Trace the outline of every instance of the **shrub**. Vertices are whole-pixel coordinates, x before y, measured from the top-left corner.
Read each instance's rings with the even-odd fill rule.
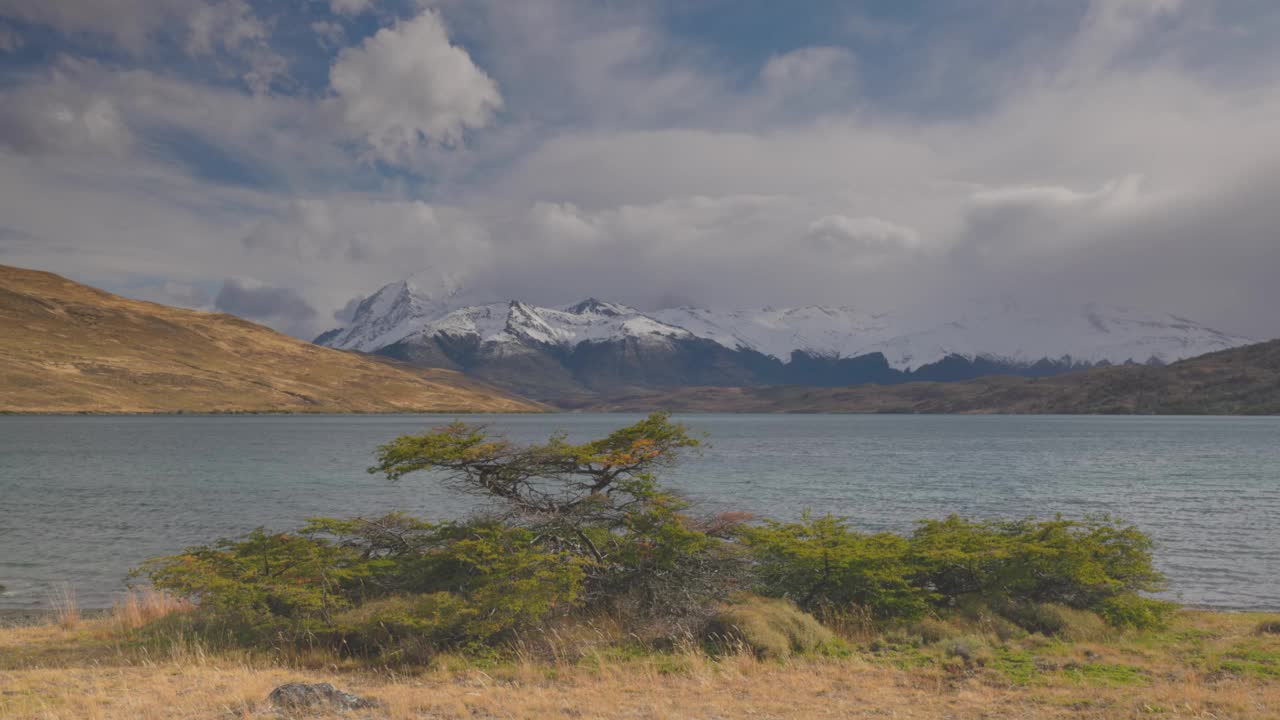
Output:
[[[483,522],[435,525],[396,515],[373,521],[315,520],[299,534],[272,534],[258,529],[242,541],[221,540],[210,546],[192,548],[182,555],[152,560],[141,569],[157,589],[197,600],[206,621],[211,619],[219,632],[230,631],[243,642],[274,643],[283,638],[331,641],[341,648],[374,655],[411,633],[441,646],[469,642],[487,642],[510,631],[535,624],[559,609],[570,609],[581,592],[582,570],[572,559],[542,551],[531,531]]]
[[[728,647],[740,646],[763,658],[784,658],[793,655],[833,649],[838,645],[835,636],[815,619],[785,600],[749,596],[736,603],[720,607],[707,624],[704,635],[712,646],[722,650]]]
[[[930,595],[926,590],[911,583],[912,569],[908,562],[908,544],[906,538],[888,533],[868,535],[851,531],[844,520],[830,515],[815,519],[806,514],[799,523],[766,522],[763,526],[744,530],[742,538],[755,557],[760,592],[765,595],[790,598],[804,608],[863,606],[879,618],[918,617],[927,612]]]
[[[911,561],[917,569],[916,581],[929,590],[945,606],[955,607],[968,597],[996,603],[1014,599],[1100,610],[1104,600],[1118,595],[1163,589],[1163,576],[1152,566],[1150,538],[1131,526],[1121,525],[1103,517],[1079,521],[1061,519],[977,522],[955,517],[922,522],[911,537]]]
[[[1144,630],[1149,629],[1159,629],[1167,627],[1178,606],[1173,603],[1140,596],[1135,593],[1124,593],[1107,598],[1102,601],[1099,611],[1109,624],[1118,627]]]
[[[411,596],[396,596],[368,602],[339,614],[333,620],[332,638],[337,646],[360,655],[384,655],[396,652],[416,651],[415,655],[425,654],[460,643],[469,637],[468,624],[475,621],[479,611],[459,596],[445,591]]]

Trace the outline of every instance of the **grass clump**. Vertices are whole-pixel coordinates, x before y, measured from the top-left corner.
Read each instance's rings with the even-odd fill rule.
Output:
[[[1083,610],[1056,603],[1037,603],[1025,602],[1010,604],[1005,611],[1007,617],[1025,630],[1064,640],[1076,642],[1104,640],[1114,632],[1099,614],[1089,610]]]
[[[838,650],[839,644],[834,634],[811,616],[785,600],[751,596],[718,608],[707,624],[704,634],[712,648],[719,650],[742,648],[761,658],[781,659],[794,655]]]

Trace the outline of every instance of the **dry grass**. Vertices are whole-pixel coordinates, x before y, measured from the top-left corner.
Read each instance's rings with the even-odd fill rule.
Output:
[[[168,594],[149,587],[131,588],[123,599],[117,602],[110,615],[110,625],[115,634],[123,635],[174,613],[190,611],[193,607],[188,600],[173,597]]]
[[[64,582],[56,586],[50,598],[50,606],[53,610],[58,626],[66,630],[74,630],[81,622],[82,618],[74,591],[70,584]]]
[[[0,265],[0,404],[0,412],[142,412],[402,412],[439,411],[530,412],[542,408],[449,370],[419,369],[365,355],[316,346],[229,315],[198,312],[128,299],[81,285],[52,274]]]
[[[121,629],[152,613],[181,611],[169,602],[139,598],[137,605],[122,604],[111,617],[84,620],[72,629],[53,623],[0,630],[0,717],[54,719],[275,718],[263,701],[272,688],[287,681],[327,682],[383,702],[381,709],[351,716],[400,720],[435,718],[955,718],[1101,719],[1152,718],[1277,718],[1280,710],[1280,637],[1258,635],[1259,615],[1188,612],[1167,632],[1100,643],[1063,643],[1033,636],[1018,644],[995,644],[990,635],[969,641],[985,648],[976,662],[943,651],[944,644],[915,646],[878,640],[841,658],[794,657],[784,661],[759,661],[746,654],[714,660],[695,650],[627,656],[598,649],[568,660],[573,653],[562,647],[562,659],[479,666],[455,657],[440,657],[429,667],[407,671],[349,668],[329,657],[294,658],[290,663],[240,653],[214,654],[186,638],[174,638],[164,647],[132,641]],[[567,628],[555,642],[573,643]],[[580,631],[588,643],[593,631]]]

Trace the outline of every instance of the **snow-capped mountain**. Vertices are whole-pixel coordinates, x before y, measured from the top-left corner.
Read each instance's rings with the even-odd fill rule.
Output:
[[[372,353],[421,331],[426,321],[449,312],[459,294],[459,286],[447,277],[429,285],[413,275],[404,280],[386,285],[359,303],[348,326],[327,332],[314,342],[332,347]]]
[[[359,304],[350,326],[325,333],[315,341],[335,348],[375,352],[426,365],[458,368],[534,395],[548,396],[584,390],[652,385],[845,384],[901,382],[914,379],[956,380],[996,373],[1042,375],[1105,364],[1168,362],[1251,343],[1251,339],[1219,332],[1178,316],[1091,305],[1080,307],[981,300],[947,307],[945,314],[919,309],[874,314],[850,308],[813,306],[729,312],[684,306],[649,312],[592,298],[566,307],[540,307],[517,301],[470,305],[461,304],[457,288],[425,289],[412,280],[389,284]]]
[[[1256,341],[1247,338],[1228,335],[1177,316],[1093,305],[1075,306],[1022,305],[1008,301],[981,300],[950,307],[944,317],[918,309],[897,313],[868,314],[848,308],[807,307],[749,312],[719,312],[686,307],[657,311],[653,317],[727,346],[751,349],[787,362],[795,350],[815,357],[851,358],[880,352],[894,369],[911,371],[953,356],[969,359],[983,358],[1011,365],[1032,365],[1043,360],[1079,365],[1161,362],[1166,363]]]

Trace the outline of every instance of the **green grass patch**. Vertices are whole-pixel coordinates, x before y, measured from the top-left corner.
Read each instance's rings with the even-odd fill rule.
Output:
[[[1036,664],[1034,655],[1024,649],[999,648],[996,652],[990,667],[998,672],[1007,679],[1017,685],[1030,685],[1042,680],[1043,676]]]
[[[1149,683],[1149,676],[1141,669],[1133,666],[1121,664],[1088,663],[1073,667],[1064,669],[1063,674],[1074,681],[1090,685],[1110,687],[1116,687],[1144,685]]]

